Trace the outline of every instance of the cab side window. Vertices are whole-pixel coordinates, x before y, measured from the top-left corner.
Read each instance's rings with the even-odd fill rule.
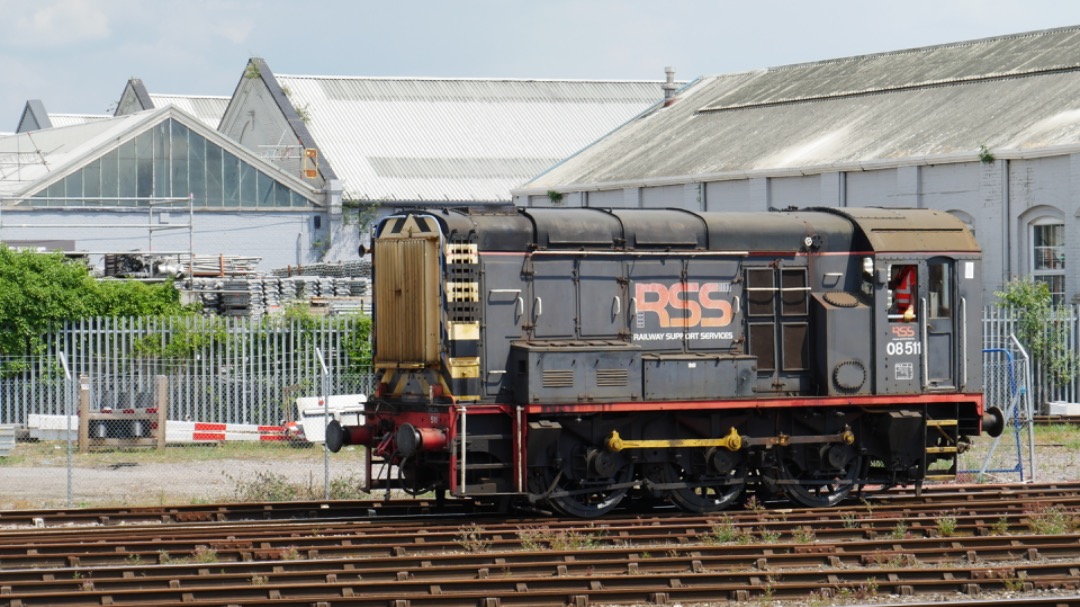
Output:
[[[908,265],[890,265],[890,277],[888,285],[888,317],[891,322],[912,322],[916,320],[918,291],[917,284],[917,265],[912,264]]]
[[[943,262],[933,262],[929,264],[928,305],[929,318],[950,318],[953,307],[950,285],[952,284],[951,271],[951,266]]]

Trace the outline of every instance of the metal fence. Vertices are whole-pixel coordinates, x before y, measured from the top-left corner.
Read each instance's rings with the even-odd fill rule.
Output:
[[[1033,400],[1036,414],[1048,414],[1048,403],[1056,401],[1077,402],[1077,378],[1055,379],[1046,361],[1041,359],[1037,352],[1029,352],[1031,359],[1032,382],[1030,388],[1030,395]],[[1021,334],[1018,327],[1022,312],[1013,308],[992,306],[984,309],[983,316],[984,340],[984,349],[1013,349],[1010,336]],[[1080,355],[1080,306],[1064,306],[1052,310],[1046,325],[1048,333],[1056,335],[1061,351]]]
[[[15,448],[0,475],[0,508],[95,504],[118,501],[135,504],[236,499],[287,499],[293,497],[350,497],[349,487],[358,485],[355,448],[329,458],[322,448],[297,449],[282,442],[199,445],[197,449],[167,449],[175,455],[136,454],[123,450],[71,455],[80,399],[87,399],[89,410],[151,410],[166,401],[168,420],[224,425],[276,426],[297,416],[296,398],[337,394],[369,394],[373,388],[373,376],[359,364],[367,319],[349,316],[263,319],[205,317],[158,319],[95,319],[70,324],[49,338],[47,351],[36,357],[0,360],[8,373],[0,376],[0,425],[27,426],[31,416],[56,416],[66,420],[53,437],[66,440],[68,457],[63,459],[64,442]],[[987,307],[983,316],[985,347],[990,353],[984,364],[988,402],[1002,408],[1009,417],[1005,435],[986,449],[969,453],[960,464],[970,475],[1017,475],[1025,481],[1034,478],[1034,464],[1027,424],[1032,414],[1045,412],[1048,401],[1076,401],[1075,381],[1057,385],[1050,381],[1037,357],[1010,360],[993,352],[1021,350],[1011,337],[1020,318],[1010,310]],[[1076,353],[1080,313],[1073,307],[1056,311],[1052,320],[1067,346]],[[105,434],[133,440],[147,434],[153,419],[124,419],[121,429],[105,430]],[[270,492],[282,478],[307,489],[303,494]],[[255,484],[267,490],[262,495],[239,492]],[[33,450],[33,458],[20,463],[19,452]]]
[[[90,384],[91,409],[139,409],[154,406],[155,376],[168,376],[169,418],[221,423],[276,424],[292,418],[296,397],[371,392],[371,374],[355,360],[363,337],[358,316],[260,320],[222,317],[138,318],[101,318],[71,323],[50,337],[43,355],[21,359],[0,359],[4,369],[15,365],[23,371],[0,379],[0,423],[27,424],[31,414],[62,415],[67,394],[58,354],[65,353],[72,377],[86,376]],[[327,387],[316,351],[321,353],[330,372]]]

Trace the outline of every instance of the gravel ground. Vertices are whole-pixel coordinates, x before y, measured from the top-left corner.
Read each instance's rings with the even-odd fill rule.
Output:
[[[72,472],[72,506],[160,505],[242,500],[264,490],[286,485],[300,498],[323,496],[324,463],[322,448],[297,449],[275,445],[261,450],[247,447],[239,453],[213,447],[167,448],[165,452],[133,451],[75,454]],[[68,479],[66,444],[20,443],[7,461],[0,459],[0,510],[66,507]],[[1053,427],[1038,429],[1036,444],[1036,481],[1080,481],[1077,454],[1080,450],[1080,428]],[[329,456],[329,473],[333,483],[354,488],[362,473],[357,452],[347,450]],[[1017,449],[1015,438],[1007,435],[999,442],[991,468],[1006,469],[1015,465]],[[979,469],[990,440],[982,437],[960,463],[963,469]],[[1015,482],[1021,480],[1017,473],[993,473],[982,482]],[[1030,481],[1030,463],[1025,461],[1024,465]],[[1027,457],[1026,443],[1022,443],[1020,451]],[[975,481],[968,475],[960,480]]]

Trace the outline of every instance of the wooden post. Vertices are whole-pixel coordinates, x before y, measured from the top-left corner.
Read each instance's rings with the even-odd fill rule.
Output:
[[[168,404],[168,377],[161,375],[156,376],[156,395],[155,399],[157,410],[156,448],[163,449],[166,445],[166,424]]]
[[[80,453],[86,453],[89,451],[90,407],[90,399],[89,378],[85,375],[79,375],[78,425],[78,449]]]

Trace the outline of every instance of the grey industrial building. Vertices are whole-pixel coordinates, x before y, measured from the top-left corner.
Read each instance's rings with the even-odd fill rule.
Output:
[[[644,114],[515,190],[514,201],[522,206],[673,207],[700,210],[757,210],[815,206],[838,207],[879,206],[936,208],[960,217],[973,228],[985,251],[984,278],[989,297],[1012,278],[1028,276],[1047,282],[1060,303],[1080,302],[1080,274],[1074,261],[1080,254],[1077,217],[1080,212],[1080,27],[1068,27],[971,41],[699,78],[679,91],[673,100]]]
[[[255,58],[246,63],[231,97],[151,94],[139,78],[128,81],[112,116],[53,114],[39,101],[28,102],[15,135],[0,136],[0,241],[19,244],[66,243],[74,250],[100,252],[188,251],[206,257],[225,255],[258,258],[258,271],[336,260],[355,260],[365,221],[388,207],[421,204],[507,204],[512,188],[664,99],[665,81],[592,81],[275,75],[265,61]]]

